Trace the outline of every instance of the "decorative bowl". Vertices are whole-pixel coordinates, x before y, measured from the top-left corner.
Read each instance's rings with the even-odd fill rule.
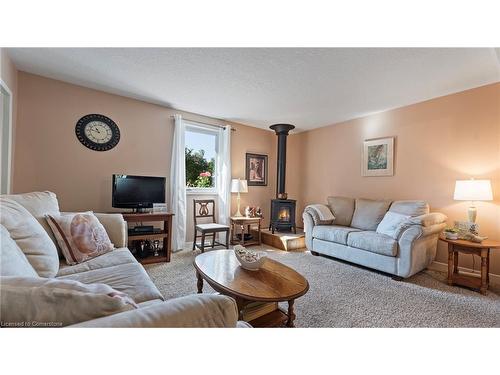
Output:
[[[452,232],[445,232],[445,236],[447,239],[456,240],[458,239],[458,233]]]
[[[250,271],[258,271],[265,261],[267,256],[266,252],[248,250],[244,247],[240,245],[234,246],[234,251],[235,255],[241,266],[243,268]]]

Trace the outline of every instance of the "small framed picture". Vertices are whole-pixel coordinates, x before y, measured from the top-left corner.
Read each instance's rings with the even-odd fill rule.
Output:
[[[383,138],[364,141],[362,155],[362,176],[393,176],[394,172],[393,164],[394,160],[394,137],[386,137],[388,138]]]
[[[267,183],[268,156],[263,154],[246,153],[246,178],[249,186],[267,186]]]

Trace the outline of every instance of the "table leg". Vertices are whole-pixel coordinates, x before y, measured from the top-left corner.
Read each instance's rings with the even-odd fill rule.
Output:
[[[258,242],[260,246],[262,244],[261,231],[261,220],[259,220],[258,227]]]
[[[197,280],[197,293],[200,294],[202,293],[203,287],[203,279],[200,273],[198,272],[196,272]]]
[[[486,279],[489,286],[489,276],[490,260],[490,249],[487,249],[487,274]]]
[[[241,245],[244,246],[245,244],[245,227],[244,225],[240,225],[241,235]]]
[[[455,252],[454,253],[454,264],[453,273],[456,274],[458,273],[458,268],[459,252],[457,251]]]
[[[288,303],[288,313],[287,311],[288,319],[285,326],[289,327],[294,327],[294,321],[296,317],[295,313],[294,312],[294,300],[289,300]]]
[[[448,285],[453,285],[453,281],[452,279],[454,262],[453,261],[454,257],[453,252],[453,245],[449,243],[448,246],[448,277],[447,282],[448,280]]]
[[[487,258],[488,249],[482,249],[481,252],[481,285],[480,290],[481,294],[486,294],[486,292],[488,288],[487,276],[488,272],[488,256]]]
[[[243,320],[243,309],[245,305],[245,301],[242,299],[237,297],[233,297],[235,300],[237,305],[238,315],[238,320]]]
[[[231,222],[230,227],[230,241],[231,245],[234,245],[235,243],[235,238],[234,240],[235,235],[234,230],[234,223]]]

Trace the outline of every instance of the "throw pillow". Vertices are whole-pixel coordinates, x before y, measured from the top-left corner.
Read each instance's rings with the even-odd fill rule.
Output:
[[[9,233],[4,226],[0,224],[0,276],[13,276],[34,277],[38,277],[38,275],[14,240],[11,238]]]
[[[355,204],[355,209],[354,214],[352,218],[351,227],[363,230],[370,231],[375,231],[379,223],[381,222],[392,201],[380,200],[361,199],[357,198]]]
[[[72,265],[80,263],[113,250],[114,246],[111,242],[106,231],[93,212],[85,212],[81,213],[62,213],[58,215],[47,215],[46,218],[54,234],[68,264]]]
[[[47,233],[36,219],[21,204],[3,195],[0,199],[0,208],[1,212],[0,219],[0,223],[6,228],[10,235],[25,255],[39,276],[44,277],[55,277],[59,268],[59,259],[56,247]]]
[[[376,232],[387,235],[397,240],[401,231],[401,230],[405,228],[405,223],[407,223],[411,216],[388,211],[385,215],[383,219],[377,227]]]
[[[104,284],[86,284],[73,280],[67,280],[40,278],[10,277],[2,277],[0,285],[0,301],[2,326],[23,326],[56,327],[65,326],[133,309],[138,307],[134,301],[127,295]]]

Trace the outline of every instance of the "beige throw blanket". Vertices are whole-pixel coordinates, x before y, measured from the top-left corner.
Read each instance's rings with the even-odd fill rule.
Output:
[[[335,217],[331,211],[328,206],[321,204],[314,204],[308,205],[305,209],[305,211],[312,216],[315,225],[329,225],[333,223]]]

